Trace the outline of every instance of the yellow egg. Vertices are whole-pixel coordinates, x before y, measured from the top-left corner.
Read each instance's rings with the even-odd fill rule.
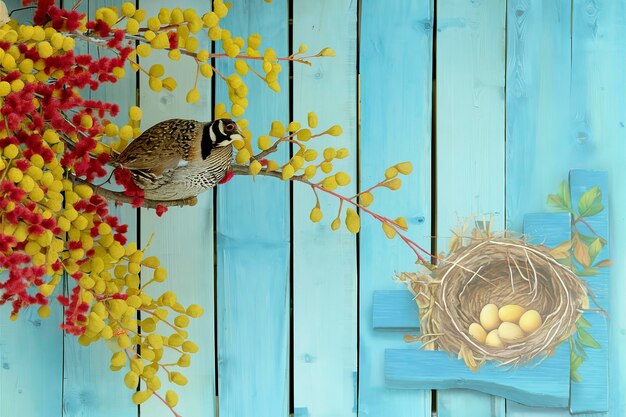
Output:
[[[509,322],[502,322],[498,329],[498,334],[503,341],[508,342],[512,342],[516,340],[520,339],[524,337],[524,333],[520,327],[516,324]]]
[[[488,333],[485,340],[485,344],[488,346],[495,347],[503,347],[502,341],[501,340],[499,336],[499,332],[496,328]]]
[[[500,320],[498,316],[498,307],[494,304],[486,304],[482,309],[480,313],[480,323],[484,329],[488,332],[498,328],[500,324]]]
[[[518,323],[521,316],[525,313],[525,309],[521,306],[513,304],[503,306],[499,311],[498,315],[501,321],[509,322],[514,323]]]
[[[542,323],[542,319],[540,314],[535,310],[529,310],[524,313],[521,317],[519,321],[519,326],[524,332],[528,334],[534,332],[540,327]]]
[[[469,327],[469,334],[480,343],[485,343],[485,340],[487,336],[487,333],[481,325],[477,323],[472,323]]]

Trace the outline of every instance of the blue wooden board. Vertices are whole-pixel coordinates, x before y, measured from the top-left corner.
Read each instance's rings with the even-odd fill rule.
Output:
[[[312,223],[309,219],[310,210],[315,206],[315,197],[310,187],[294,183],[292,212],[293,222],[293,392],[296,414],[311,417],[356,415],[356,403],[357,393],[354,378],[357,368],[358,318],[357,299],[357,238],[344,229],[332,233],[329,226],[337,212],[338,202],[333,196],[319,195],[324,218],[320,223]],[[312,66],[294,64],[293,93],[293,119],[306,125],[308,111],[316,112],[319,122],[317,131],[321,131],[334,124],[342,125],[343,133],[340,137],[324,137],[306,142],[308,147],[317,150],[321,156],[325,147],[348,148],[351,157],[333,162],[336,171],[346,171],[353,180],[349,186],[340,188],[340,193],[354,195],[357,188],[357,109],[354,104],[357,99],[357,2],[350,0],[293,0],[293,47],[296,51],[301,43],[307,44],[310,53],[315,53],[325,47],[333,47],[336,57],[312,60]],[[323,180],[324,174],[318,171],[315,181]]]
[[[447,251],[451,228],[455,227],[460,219],[477,215],[479,220],[493,216],[492,230],[502,230],[504,226],[505,197],[503,156],[505,143],[503,139],[505,116],[505,41],[506,3],[500,0],[475,1],[467,0],[437,1],[436,74],[436,161],[437,252]],[[465,391],[445,391],[437,395],[439,417],[473,417],[477,415],[494,417],[504,412],[504,401],[495,402],[490,396]]]
[[[36,307],[23,310],[16,321],[10,321],[11,305],[0,306],[0,416],[38,416],[52,409],[58,416],[62,411],[63,371],[63,333],[58,327],[63,319],[62,306],[53,299],[50,304],[52,314],[46,319],[39,318]],[[21,7],[21,0],[10,0],[5,2],[9,11]],[[13,14],[26,21],[31,21],[32,11],[28,10]],[[56,295],[61,294],[63,286],[61,282],[57,287]],[[4,271],[0,280],[4,280]]]
[[[397,388],[422,389],[430,388],[435,389],[468,388],[499,396],[503,396],[528,405],[550,407],[566,407],[569,401],[569,350],[566,344],[559,347],[553,356],[534,368],[532,365],[520,367],[513,370],[498,366],[492,362],[486,363],[476,372],[471,371],[462,360],[451,357],[449,353],[440,351],[428,351],[409,349],[389,349],[385,351],[385,379],[389,385]]]
[[[394,2],[364,1],[361,9],[360,78],[361,91],[360,102],[361,135],[360,140],[360,189],[382,181],[386,167],[409,159],[414,165],[414,173],[404,180],[402,189],[393,193],[387,190],[378,191],[372,209],[390,216],[406,216],[410,229],[409,236],[428,249],[430,248],[431,220],[431,148],[431,113],[433,4],[431,0],[406,0]],[[388,241],[382,232],[380,223],[363,214],[360,238],[360,295],[359,389],[358,406],[359,414],[371,417],[425,417],[431,415],[431,392],[391,390],[385,386],[384,371],[384,349],[392,347],[404,348],[406,344],[399,333],[375,331],[372,326],[372,297],[375,290],[403,288],[393,278],[395,272],[415,270],[415,257],[399,239]]]
[[[217,335],[219,415],[225,417],[256,416],[261,417],[287,417],[289,404],[289,317],[290,275],[289,184],[270,178],[237,177],[217,189]],[[279,56],[288,56],[287,0],[277,1],[268,4],[254,0],[236,2],[223,26],[244,39],[257,32],[262,36],[264,45],[273,47]],[[244,116],[249,120],[255,138],[268,132],[273,120],[287,121],[289,114],[289,68],[285,64],[279,78],[281,93],[277,94],[252,75],[248,77],[250,107]],[[227,102],[227,87],[222,81],[216,81],[216,102]],[[218,71],[228,74],[234,73],[232,60],[218,60]],[[287,151],[277,153],[277,159],[286,160]]]
[[[572,399],[570,409],[572,413],[589,413],[606,412],[610,409],[607,389],[609,368],[608,353],[608,334],[607,317],[603,314],[588,312],[583,314],[592,327],[587,331],[600,345],[602,349],[586,349],[589,358],[580,366],[578,371],[582,379],[582,383],[572,383],[571,395]],[[609,213],[608,174],[604,171],[587,171],[575,170],[570,173],[570,185],[572,204],[576,205],[581,195],[593,187],[598,186],[602,194],[602,202],[604,209],[599,213],[587,219],[588,224],[600,236],[610,242],[609,227]],[[600,274],[584,278],[598,305],[591,304],[589,308],[609,311],[609,296],[610,268],[599,268]],[[608,242],[598,255],[597,261],[610,258],[610,252]],[[577,230],[584,235],[593,235],[585,225],[577,224]]]
[[[162,395],[169,389],[174,389],[179,397],[178,413],[185,417],[212,417],[217,413],[215,356],[214,275],[214,206],[213,191],[199,195],[197,204],[192,207],[172,207],[162,217],[158,217],[154,210],[140,210],[140,243],[145,246],[153,232],[155,235],[147,254],[159,257],[162,265],[168,269],[168,278],[163,284],[147,287],[147,293],[155,298],[165,291],[174,291],[182,305],[200,304],[205,312],[200,318],[192,319],[188,328],[189,338],[201,349],[191,356],[191,367],[180,370],[189,381],[186,386],[180,387],[162,377]],[[198,103],[190,104],[186,102],[185,95],[195,84],[196,62],[192,59],[184,56],[178,61],[168,60],[165,51],[153,51],[150,57],[140,59],[145,69],[158,62],[164,64],[166,75],[176,77],[179,87],[173,92],[163,91],[157,94],[149,88],[147,77],[140,73],[140,103],[143,111],[142,130],[164,119],[177,117],[202,121],[211,121],[211,81],[200,76],[197,85],[202,97]],[[162,402],[152,399],[140,406],[140,415],[158,416],[165,415],[169,412]],[[164,0],[141,0],[139,6],[147,11],[149,16],[157,15],[161,7],[167,7],[171,4]],[[191,7],[203,12],[209,10],[209,4],[201,0],[184,0],[177,2],[177,7]],[[200,49],[210,49],[210,42],[204,31],[198,35]],[[176,352],[166,350],[163,362],[176,362],[179,356]],[[157,330],[169,335],[172,330],[161,324]]]
[[[384,290],[382,291],[375,291],[373,297],[373,307],[372,322],[374,330],[414,330],[419,329],[419,310],[412,294],[406,290]]]

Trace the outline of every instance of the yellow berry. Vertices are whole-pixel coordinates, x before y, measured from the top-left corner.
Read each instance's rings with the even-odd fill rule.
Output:
[[[199,101],[200,99],[200,94],[198,89],[194,87],[188,93],[186,97],[186,101],[189,103],[195,103]]]
[[[392,239],[395,237],[397,232],[396,231],[393,227],[386,223],[382,223],[382,227],[385,234],[387,238]]]
[[[133,403],[138,404],[138,405],[143,403],[150,398],[150,397],[153,393],[153,391],[149,390],[144,390],[142,391],[138,391],[133,394],[132,399]]]
[[[251,156],[251,155],[247,148],[242,148],[237,154],[235,159],[238,164],[244,164],[250,160]]]
[[[9,144],[4,148],[3,152],[4,156],[8,159],[12,159],[16,158],[19,152],[19,148],[14,144]]]
[[[282,170],[282,179],[284,180],[288,180],[293,177],[295,173],[295,169],[294,168],[291,164],[287,164]]]
[[[323,217],[323,213],[319,207],[314,207],[311,212],[310,215],[310,220],[313,222],[317,222],[321,221]]]
[[[338,185],[336,181],[335,176],[331,176],[326,178],[322,181],[322,184],[323,188],[327,190],[332,191],[336,189]]]
[[[4,97],[11,93],[11,84],[6,81],[1,81],[0,84],[0,97]]]
[[[395,166],[395,167],[401,174],[406,175],[410,174],[412,171],[412,164],[409,162],[403,162],[396,165]]]
[[[391,190],[396,190],[400,188],[402,183],[401,179],[399,178],[395,178],[388,181],[383,184],[384,186]]]
[[[212,28],[216,26],[219,22],[219,17],[214,13],[216,12],[209,12],[205,14],[204,14],[202,18],[203,24],[208,28]]]
[[[298,139],[299,140],[304,142],[309,140],[310,139],[312,135],[310,130],[308,129],[302,129],[298,131],[296,135]]]
[[[205,64],[200,65],[200,73],[206,78],[211,78],[213,74],[213,67],[209,64],[207,63],[203,63]]]
[[[121,7],[121,14],[127,17],[131,17],[135,14],[136,8],[134,4],[129,2],[124,2]]]
[[[324,162],[320,164],[320,169],[321,167],[322,172],[326,173],[330,173],[331,172],[333,168],[333,164],[330,162]]]
[[[369,192],[365,192],[359,196],[359,202],[362,206],[367,207],[373,202],[374,198],[374,196]]]
[[[182,344],[182,348],[184,352],[195,353],[199,350],[198,346],[193,342],[188,340]]]
[[[155,269],[153,277],[156,282],[161,282],[165,281],[167,274],[167,272],[165,268],[160,267],[156,269]]]
[[[341,222],[339,217],[335,218],[331,224],[331,229],[334,231],[338,230],[340,226]]]
[[[334,125],[325,132],[326,133],[332,136],[338,136],[342,134],[342,130],[341,126],[337,125]]]
[[[136,389],[138,385],[139,381],[139,377],[135,372],[131,371],[130,371],[125,375],[124,380],[124,382],[126,386],[130,389]]]
[[[176,61],[177,61],[180,59],[181,55],[180,49],[173,49],[168,52],[168,56],[171,60]]]
[[[329,57],[335,56],[335,54],[334,49],[326,47],[328,48],[323,48],[321,52],[320,53],[321,56]]]
[[[335,179],[338,185],[341,186],[345,186],[349,184],[350,182],[350,177],[347,173],[343,172],[338,172],[340,173],[335,174]]]
[[[51,312],[51,310],[49,306],[47,305],[42,305],[38,310],[38,314],[40,318],[47,318],[50,316]]]
[[[203,310],[202,307],[196,304],[192,304],[187,308],[186,313],[189,316],[193,318],[197,318],[201,316],[203,314]]]
[[[389,167],[391,168],[387,168],[385,172],[385,177],[388,179],[394,178],[398,175],[398,171],[396,167]]]
[[[250,171],[252,175],[257,175],[262,169],[262,164],[256,160],[253,160],[250,164]]]
[[[310,128],[314,128],[316,127],[318,123],[318,119],[316,113],[312,112],[309,112],[308,115],[308,125]]]
[[[151,53],[151,46],[146,44],[141,44],[136,47],[137,54],[141,57],[148,57]]]
[[[350,208],[349,207],[346,211],[346,216],[345,223],[348,230],[352,233],[358,233],[360,229],[360,220],[359,216],[356,211]]]
[[[286,130],[283,124],[279,121],[273,121],[271,127],[271,129],[269,135],[278,138],[282,137],[285,134]]]
[[[313,165],[307,166],[304,172],[304,176],[308,179],[310,179],[312,178],[316,175],[317,167]]]
[[[178,395],[172,390],[168,390],[165,395],[165,399],[167,403],[170,407],[175,407],[178,403]]]

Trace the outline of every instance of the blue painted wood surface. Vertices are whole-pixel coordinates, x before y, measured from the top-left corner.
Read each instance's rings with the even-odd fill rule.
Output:
[[[37,313],[37,307],[32,307],[22,312],[16,321],[11,321],[9,317],[11,310],[11,304],[0,306],[0,416],[38,415],[52,409],[57,416],[62,413],[63,369],[63,336],[58,327],[63,317],[62,306],[53,299],[50,304],[51,313],[47,320],[41,319]],[[20,0],[9,0],[5,2],[9,11],[22,6]],[[18,17],[31,22],[32,11],[21,11]],[[55,295],[61,294],[63,285],[59,282]],[[7,272],[2,271],[2,281]]]
[[[214,308],[215,291],[214,284],[214,209],[213,192],[206,192],[198,197],[198,203],[192,207],[172,207],[160,218],[151,210],[142,209],[140,215],[140,244],[145,246],[154,234],[147,256],[158,256],[162,265],[168,269],[168,278],[162,285],[146,287],[146,293],[155,298],[169,290],[175,292],[180,303],[186,306],[194,303],[203,306],[204,314],[199,318],[191,320],[187,329],[190,339],[201,349],[191,356],[191,366],[180,371],[188,378],[188,385],[180,387],[170,381],[163,374],[161,393],[173,388],[179,395],[178,413],[185,417],[213,417],[217,412],[216,390]],[[150,57],[140,59],[145,69],[158,62],[164,64],[166,76],[173,75],[178,82],[177,91],[155,93],[148,87],[148,78],[140,73],[140,102],[143,112],[142,129],[146,129],[164,118],[184,118],[203,121],[211,121],[211,81],[200,76],[196,85],[202,95],[198,103],[190,104],[185,101],[185,93],[194,86],[197,65],[193,59],[183,56],[178,62],[167,59],[165,51],[153,51]],[[169,412],[162,402],[153,399],[140,406],[140,415],[157,416],[165,415]],[[157,15],[161,7],[171,7],[171,3],[164,0],[141,0],[138,5],[147,11],[149,16]],[[208,10],[207,2],[200,0],[183,0],[175,5],[182,8],[192,7],[198,10]],[[164,363],[175,363],[180,356],[177,352],[165,350]],[[199,49],[211,49],[208,37],[198,35]],[[161,323],[157,329],[167,335],[172,333],[171,329]],[[151,279],[150,270],[146,270],[143,280]]]
[[[419,329],[419,310],[413,296],[409,291],[403,290],[383,290],[374,292],[373,299],[372,325],[375,330],[414,330]]]
[[[477,2],[468,0],[438,1],[437,6],[436,130],[437,162],[436,182],[437,186],[437,252],[447,251],[448,239],[451,235],[450,229],[456,226],[459,217],[477,216],[479,220],[484,216],[488,219],[493,216],[492,230],[502,230],[504,226],[503,216],[505,196],[503,155],[505,151],[503,138],[505,115],[505,2],[494,0]],[[481,394],[464,391],[445,391],[438,394],[438,409],[440,417],[472,417],[477,415],[494,417],[503,412],[504,402]]]
[[[438,393],[447,392],[451,388],[468,388],[499,396],[503,396],[528,405],[550,407],[566,407],[569,402],[569,366],[570,356],[568,346],[564,344],[556,350],[555,354],[535,367],[531,365],[509,370],[492,362],[485,363],[477,372],[471,371],[462,360],[454,358],[447,352],[410,349],[389,349],[385,351],[385,377],[388,384],[401,389],[413,388],[418,389],[430,388],[447,391],[438,391]],[[463,391],[467,395],[476,395],[475,391]]]
[[[293,361],[294,407],[301,414],[309,417],[356,416],[357,388],[353,380],[357,369],[357,316],[357,238],[344,229],[336,232],[330,232],[330,224],[337,213],[338,201],[330,196],[319,195],[324,218],[319,224],[309,221],[309,213],[315,205],[315,197],[311,189],[301,184],[294,184],[292,213],[293,221]],[[293,118],[305,125],[308,111],[315,111],[320,122],[316,131],[321,131],[334,124],[341,124],[344,133],[338,138],[325,137],[306,143],[321,155],[325,147],[348,148],[351,157],[333,162],[336,171],[348,172],[353,183],[340,189],[342,193],[354,195],[357,188],[357,84],[357,2],[350,0],[294,0],[293,5],[293,47],[296,51],[301,43],[307,44],[310,52],[314,53],[331,45],[337,57],[313,61],[312,66],[294,65]],[[319,171],[315,181],[321,181],[325,175]]]
[[[607,317],[603,314],[586,311],[583,315],[591,325],[587,332],[605,349],[586,349],[588,359],[583,362],[578,371],[582,379],[581,383],[572,383],[570,412],[575,413],[595,413],[608,411],[608,392],[607,388],[609,368],[608,355],[608,334]],[[572,203],[576,205],[580,197],[587,191],[596,186],[602,191],[602,203],[605,209],[586,220],[590,227],[600,236],[606,239],[607,243],[599,253],[596,262],[610,258],[609,206],[608,183],[608,176],[606,171],[589,171],[575,170],[570,173],[570,186]],[[599,275],[584,277],[596,303],[591,303],[590,308],[609,311],[608,299],[610,276],[610,268],[599,268]],[[580,233],[589,236],[594,236],[585,225],[579,223],[575,226]]]
[[[431,130],[431,111],[433,3],[429,0],[407,0],[399,2],[366,1],[362,3],[361,17],[360,82],[361,135],[360,139],[361,189],[380,182],[387,166],[406,160],[413,162],[414,173],[405,180],[401,191],[393,194],[385,190],[376,193],[378,199],[370,207],[394,217],[406,214],[411,231],[409,235],[426,248],[430,248],[431,206],[430,174],[431,170],[430,142]],[[372,326],[372,295],[375,290],[403,288],[392,279],[396,272],[415,268],[413,255],[400,240],[387,241],[379,223],[363,215],[360,237],[360,295],[359,392],[358,414],[371,417],[423,417],[431,415],[431,391],[414,392],[388,389],[385,385],[383,360],[385,348],[407,347],[401,336],[397,333],[375,331]]]
[[[217,325],[219,416],[224,417],[257,416],[262,417],[283,417],[288,415],[289,399],[289,323],[290,272],[289,184],[269,178],[236,177],[228,183],[218,187],[217,200]],[[228,28],[246,38],[257,31],[262,37],[264,45],[274,48],[278,56],[288,56],[287,0],[276,1],[268,5],[263,2],[250,0],[238,2],[228,14]],[[245,113],[256,137],[267,133],[273,120],[287,121],[289,114],[289,68],[285,64],[279,78],[281,93],[277,94],[268,88],[263,81],[250,77],[248,82],[250,106]],[[217,102],[228,102],[227,86],[220,82],[216,82]],[[218,61],[218,71],[229,74],[234,72],[232,61]],[[283,160],[288,156],[286,149],[275,155]]]
[[[626,70],[626,26],[623,0],[511,0],[507,2],[506,75],[504,71],[504,48],[492,46],[503,38],[482,36],[483,31],[503,24],[500,17],[483,24],[485,17],[503,9],[505,3],[459,1],[440,3],[437,50],[439,87],[437,119],[443,128],[438,137],[438,234],[449,235],[447,228],[455,224],[454,217],[503,211],[503,204],[486,201],[484,188],[506,189],[506,221],[509,228],[520,231],[525,213],[545,210],[545,198],[573,168],[608,169],[612,231],[625,230],[626,184],[624,129],[626,109]],[[430,87],[432,7],[429,1],[393,3],[363,1],[358,24],[361,31],[361,56],[346,45],[355,43],[346,39],[356,17],[356,2],[293,2],[294,44],[305,41],[312,47],[319,38],[341,55],[295,74],[293,100],[294,118],[299,118],[312,107],[312,94],[320,94],[327,78],[354,85],[354,68],[348,64],[360,58],[361,84],[361,181],[364,186],[379,178],[386,166],[401,159],[412,159],[417,172],[401,191],[374,205],[383,213],[412,214],[414,234],[427,244],[430,233]],[[247,178],[237,179],[220,191],[218,257],[221,284],[218,333],[220,351],[221,411],[227,415],[262,410],[270,400],[278,416],[286,413],[287,384],[289,246],[297,254],[308,233],[327,233],[298,219],[309,205],[305,197],[294,202],[294,242],[289,242],[288,187],[273,180],[258,179],[255,185]],[[406,348],[399,332],[373,331],[373,292],[403,288],[391,281],[392,273],[413,268],[403,245],[386,242],[377,225],[365,219],[360,241],[360,265],[354,265],[353,238],[346,234],[323,239],[337,239],[345,255],[339,263],[324,266],[342,272],[332,284],[338,299],[324,299],[323,276],[308,271],[302,256],[293,260],[294,278],[299,285],[293,312],[305,327],[294,324],[295,415],[355,414],[355,315],[360,315],[359,412],[364,415],[430,415],[429,393],[398,392],[385,388],[382,368],[384,348]],[[12,415],[18,405],[22,415],[41,415],[41,410],[61,413],[61,391],[65,389],[65,415],[90,415],[104,403],[95,396],[81,396],[81,382],[100,375],[97,386],[121,387],[120,375],[94,369],[106,353],[66,345],[65,365],[55,316],[30,328],[38,320],[34,311],[22,319],[26,327],[0,319],[0,415]],[[622,417],[626,412],[625,385],[626,306],[620,300],[626,292],[626,260],[616,257],[610,284],[609,417]],[[275,47],[277,38],[285,45],[288,26],[286,1],[268,5],[237,1],[224,25],[234,29],[247,27],[264,35],[264,44]],[[456,417],[465,414],[498,416],[504,413],[503,403],[456,391],[454,395],[439,393],[438,415]],[[264,130],[272,119],[288,120],[286,99],[278,105],[270,92],[250,102],[263,102],[264,110],[249,109],[252,126]],[[208,194],[195,212],[170,210],[165,234],[183,234],[176,226],[190,217],[204,219],[209,230],[212,203]],[[191,385],[180,391],[185,400],[212,410],[211,366],[198,370],[207,385],[197,391]],[[343,121],[346,139],[355,140],[349,131],[357,103],[328,104],[327,122]],[[506,416],[569,416],[569,410],[527,407],[508,400]],[[204,294],[205,320],[210,320],[211,290],[171,281],[177,292]],[[487,104],[503,99],[494,93],[504,84],[488,81],[506,76],[506,129],[502,126],[503,110],[489,111]],[[611,251],[618,254],[626,250],[626,239],[617,232],[611,236]],[[210,281],[210,256],[195,264],[199,251],[188,258],[194,270],[204,268]],[[201,356],[210,355],[212,329],[204,329]],[[360,313],[355,304],[354,272],[360,268]],[[37,353],[43,328],[49,346],[44,357]],[[142,230],[159,228],[160,220],[144,217]],[[411,135],[388,135],[388,120]],[[95,365],[81,375],[80,362]],[[59,380],[63,367],[68,377],[63,386]],[[174,106],[148,116],[157,119]],[[445,10],[462,10],[467,14],[454,16]],[[333,18],[350,22],[339,29]],[[477,155],[491,163],[476,165]],[[506,164],[506,174],[492,174]],[[445,38],[456,31],[469,35]],[[307,291],[318,298],[306,301]],[[162,246],[163,254],[176,252]],[[489,13],[474,18],[480,9]],[[290,95],[283,81],[284,98]],[[497,147],[484,145],[492,139]]]

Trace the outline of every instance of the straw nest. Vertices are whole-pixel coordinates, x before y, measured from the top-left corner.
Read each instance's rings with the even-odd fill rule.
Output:
[[[488,360],[498,361],[503,365],[520,365],[536,359],[548,357],[557,346],[576,331],[575,323],[581,314],[581,310],[589,307],[585,283],[567,267],[563,266],[551,256],[549,247],[530,244],[519,238],[492,238],[476,241],[458,250],[446,258],[439,261],[439,267],[431,274],[402,273],[399,278],[409,286],[420,309],[421,339],[424,349],[446,350],[463,359],[469,368],[475,370]],[[479,342],[469,335],[468,328],[471,323],[478,322],[481,308],[490,302],[499,306],[514,304],[539,311],[544,323],[534,332],[503,347],[491,347]]]

